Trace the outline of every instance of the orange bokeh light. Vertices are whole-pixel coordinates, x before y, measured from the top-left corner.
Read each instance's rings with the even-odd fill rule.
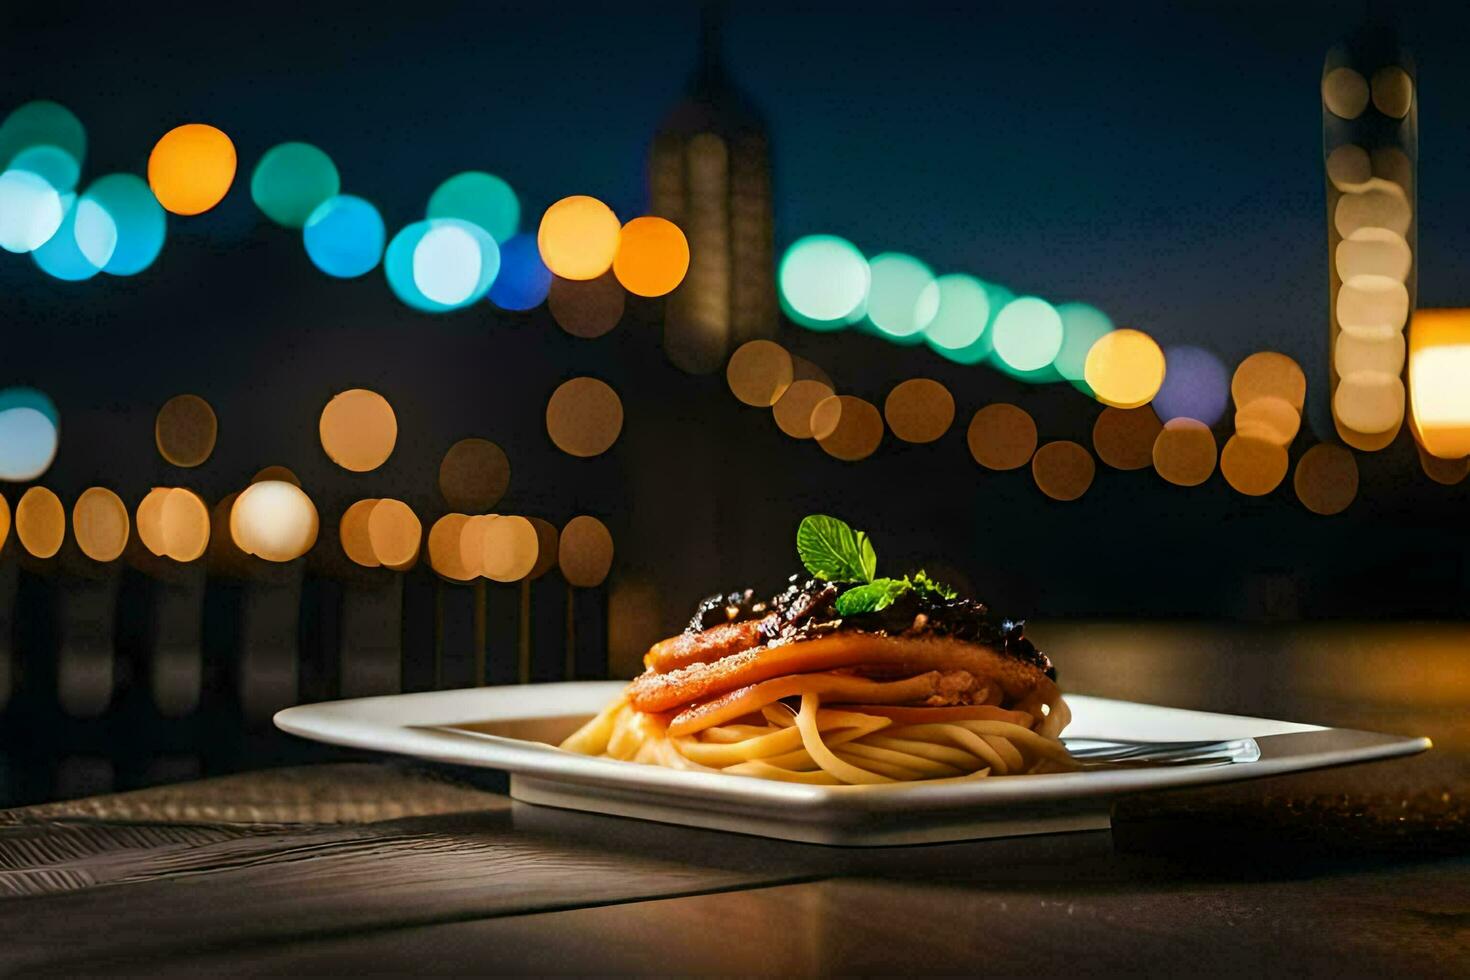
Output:
[[[592,197],[577,195],[564,198],[551,205],[543,215],[537,234],[538,247],[543,261],[548,269],[556,275],[568,280],[590,280],[599,277],[611,267],[619,250],[621,226],[615,214],[607,205]]]
[[[623,226],[613,266],[616,277],[625,289],[639,296],[654,297],[668,294],[683,281],[690,265],[690,249],[684,233],[672,222],[660,217],[646,216],[633,219]]]
[[[155,145],[149,156],[147,169],[148,183],[159,202],[167,211],[180,215],[194,215],[209,210],[222,200],[233,182],[237,165],[236,150],[230,138],[221,130],[206,124],[191,123],[170,130]]]

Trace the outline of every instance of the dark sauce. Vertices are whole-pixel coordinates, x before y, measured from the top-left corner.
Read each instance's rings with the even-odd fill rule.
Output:
[[[685,632],[697,632],[726,623],[760,619],[767,643],[783,643],[803,640],[841,630],[856,630],[891,636],[941,635],[988,646],[1038,669],[1054,680],[1057,672],[1048,657],[1025,636],[1025,621],[996,617],[983,601],[963,598],[946,599],[934,592],[909,590],[883,610],[842,617],[837,614],[833,603],[851,586],[793,575],[787,588],[769,600],[757,600],[751,588],[703,599]]]

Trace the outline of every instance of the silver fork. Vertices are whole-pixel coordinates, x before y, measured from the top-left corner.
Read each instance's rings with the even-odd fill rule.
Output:
[[[1216,741],[1178,741],[1172,742],[1098,739],[1094,738],[1062,738],[1062,742],[1074,759],[1086,767],[1214,765],[1255,762],[1261,758],[1260,748],[1253,738]]]

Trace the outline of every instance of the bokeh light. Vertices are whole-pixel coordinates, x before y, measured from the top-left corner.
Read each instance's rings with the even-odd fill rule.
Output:
[[[1223,362],[1212,352],[1204,348],[1188,345],[1171,347],[1165,350],[1165,377],[1153,400],[1153,407],[1159,419],[1166,422],[1174,418],[1191,418],[1212,426],[1223,417],[1229,402],[1229,377]]]
[[[1031,415],[1018,406],[1007,403],[995,403],[983,407],[973,416],[967,431],[967,442],[972,456],[978,464],[992,470],[1002,471],[1016,469],[1026,465],[1034,454],[1038,441],[1038,429]]]
[[[60,194],[65,196],[75,189],[80,176],[80,167],[74,158],[58,147],[50,145],[35,145],[22,150],[10,161],[8,169],[29,172],[41,177]]]
[[[251,483],[267,481],[284,481],[300,487],[301,482],[298,476],[289,468],[283,465],[273,464],[264,467],[251,478]]]
[[[1178,486],[1190,487],[1202,484],[1213,474],[1216,467],[1218,451],[1214,435],[1204,422],[1186,417],[1177,417],[1165,423],[1155,442],[1152,455],[1155,471],[1167,481]]]
[[[610,570],[614,553],[613,539],[607,527],[595,517],[581,515],[571,519],[562,529],[558,545],[558,563],[568,584],[576,587],[593,588],[602,584]]]
[[[440,492],[447,504],[454,509],[464,511],[484,511],[495,505],[508,489],[511,475],[510,463],[504,451],[496,443],[480,438],[465,438],[452,445],[441,461],[438,477]]]
[[[430,226],[415,245],[412,258],[412,272],[414,283],[420,293],[433,303],[455,308],[477,301],[488,291],[499,271],[499,250],[487,232],[477,226],[459,219],[432,219]]]
[[[64,540],[66,521],[65,511],[57,495],[45,487],[33,486],[24,493],[16,506],[14,523],[17,535],[22,545],[28,553],[37,558],[44,559],[50,558],[58,552]]]
[[[76,225],[80,207],[73,198],[58,229],[47,241],[31,252],[32,259],[41,270],[56,279],[71,282],[84,281],[101,272],[100,264],[91,260],[79,244]],[[109,255],[115,246],[115,237],[100,243]]]
[[[418,557],[423,537],[421,523],[408,505],[396,499],[386,498],[377,501],[370,511],[366,522],[370,548],[375,558],[380,564],[392,569],[401,570],[411,565]]]
[[[1408,376],[1413,428],[1418,442],[1433,456],[1449,459],[1470,455],[1470,312],[1462,309],[1420,309],[1415,312],[1409,332],[1410,355]]]
[[[378,393],[364,389],[351,389],[335,395],[324,408],[319,419],[319,433],[322,447],[333,462],[352,472],[366,472],[377,468],[386,461],[396,445],[397,429],[396,417],[389,402]]]
[[[166,235],[166,215],[147,184],[140,178],[131,174],[110,174],[93,181],[77,204],[76,236],[79,247],[89,260],[110,275],[128,276],[139,273],[151,266],[162,250]]]
[[[1237,491],[1248,496],[1261,496],[1272,492],[1285,477],[1289,464],[1288,454],[1284,447],[1275,443],[1237,433],[1230,437],[1220,454],[1220,469],[1227,482]]]
[[[546,300],[554,277],[541,258],[535,238],[529,234],[517,234],[500,245],[501,268],[489,292],[489,300],[502,310],[521,311],[532,309]]]
[[[66,213],[66,207],[58,191],[42,176],[28,171],[11,169],[0,174],[0,247],[13,253],[32,252],[48,242],[61,226]]]
[[[0,494],[0,550],[3,550],[4,545],[7,540],[11,527],[11,520],[12,516],[9,504],[4,496]]]
[[[237,159],[234,144],[224,132],[208,124],[190,123],[170,130],[155,144],[149,156],[147,168],[148,183],[158,201],[167,211],[181,215],[195,215],[211,209],[221,201],[230,188],[236,172]]]
[[[1355,192],[1372,177],[1372,163],[1369,154],[1363,147],[1352,144],[1344,144],[1336,148],[1328,154],[1325,163],[1325,168],[1328,178],[1337,190],[1344,192]]]
[[[774,406],[794,381],[794,364],[788,351],[779,344],[768,340],[751,340],[740,346],[732,355],[726,367],[726,379],[732,392],[738,400],[747,405],[764,408]]]
[[[835,458],[849,462],[863,459],[875,452],[881,443],[884,430],[883,420],[877,408],[864,399],[848,395],[835,395],[822,400],[813,409],[811,423],[813,434],[824,451]]]
[[[1155,341],[1145,333],[1131,328],[1109,332],[1095,342],[1085,360],[1084,377],[1097,399],[1107,405],[1119,408],[1134,408],[1148,403],[1157,393],[1165,380],[1166,366],[1164,354]]]
[[[162,546],[161,554],[175,561],[186,563],[194,561],[203,556],[211,538],[211,523],[209,509],[201,498],[191,490],[176,487],[168,490],[161,502],[159,513],[159,529]]]
[[[428,538],[429,561],[431,568],[442,577],[458,582],[466,582],[478,577],[478,568],[468,568],[464,563],[461,550],[461,540],[469,518],[463,514],[453,513],[442,516],[431,528]]]
[[[1337,294],[1336,311],[1338,324],[1344,332],[1364,338],[1386,337],[1402,329],[1407,320],[1410,307],[1410,299],[1404,283],[1381,277],[1359,276],[1341,286]]]
[[[386,233],[383,220],[377,208],[367,200],[353,195],[339,194],[320,203],[305,220],[303,231],[303,243],[309,258],[318,269],[337,278],[353,278],[371,272],[382,259]]]
[[[44,393],[32,388],[13,387],[0,391],[0,480],[12,482],[28,482],[41,476],[52,464],[59,446],[59,416],[53,403]]]
[[[87,139],[85,129],[80,121],[70,110],[55,102],[47,100],[36,100],[22,105],[13,110],[0,125],[0,172],[16,165],[16,158],[29,149],[40,147],[56,148],[70,158],[78,173],[85,158]],[[71,186],[52,185],[62,192],[72,189],[76,180],[73,176]]]
[[[1052,365],[1060,376],[1091,395],[1092,391],[1085,383],[1085,365],[1087,354],[1101,337],[1114,329],[1114,324],[1108,316],[1097,308],[1083,302],[1067,302],[1056,307],[1063,324],[1063,342]]]
[[[539,552],[539,538],[535,527],[527,518],[516,516],[499,516],[486,529],[483,542],[482,571],[485,576],[496,582],[514,582],[527,577],[536,566]]]
[[[1152,464],[1154,444],[1163,427],[1152,406],[1145,405],[1134,409],[1105,408],[1095,421],[1092,434],[1094,451],[1105,464],[1116,469],[1128,471],[1146,468]]]
[[[1376,371],[1361,371],[1341,378],[1333,395],[1332,406],[1335,419],[1349,430],[1370,435],[1380,433],[1396,431],[1403,419],[1405,407],[1405,390],[1402,381],[1398,376]]]
[[[1406,236],[1412,220],[1412,209],[1404,189],[1397,184],[1380,178],[1370,178],[1359,190],[1339,196],[1334,213],[1334,224],[1342,238],[1348,238],[1361,229],[1370,227],[1388,229],[1401,236]]]
[[[198,395],[182,394],[169,399],[160,409],[155,419],[155,441],[160,455],[174,466],[195,467],[205,462],[212,453],[216,442],[218,427],[217,418],[210,404]]]
[[[1351,236],[1340,241],[1335,250],[1335,266],[1340,279],[1347,282],[1359,276],[1378,276],[1402,283],[1407,279],[1412,266],[1412,252],[1406,240],[1400,235],[1386,228],[1363,227],[1353,232]]]
[[[448,178],[436,188],[429,200],[426,213],[427,218],[455,218],[475,224],[491,236],[496,243],[504,243],[517,233],[520,221],[521,207],[517,196],[509,184],[498,176],[480,171],[467,171]]]
[[[72,517],[73,534],[81,551],[88,557],[99,562],[110,562],[119,557],[125,549],[130,534],[130,523],[127,509],[116,493],[104,487],[90,487],[82,493],[73,506]]]
[[[1039,371],[1051,366],[1060,352],[1064,334],[1062,318],[1054,306],[1037,297],[1025,296],[1010,301],[999,311],[991,327],[995,361],[1015,371],[1026,372]]]
[[[788,436],[801,440],[813,438],[811,423],[812,412],[817,404],[835,393],[832,386],[822,381],[813,379],[796,379],[789,385],[772,407],[773,416],[779,429]]]
[[[559,386],[548,401],[546,412],[547,431],[556,447],[570,455],[584,458],[600,455],[611,447],[621,432],[624,414],[622,403],[615,391],[603,381],[590,377],[579,377],[568,380]]]
[[[374,507],[379,501],[375,497],[354,502],[344,512],[339,522],[338,529],[339,542],[345,555],[356,564],[369,568],[378,568],[381,564],[374,552],[368,524],[369,518]]]
[[[867,306],[867,319],[883,333],[896,338],[912,337],[924,331],[938,313],[939,295],[928,288],[936,282],[933,273],[925,263],[909,255],[893,252],[878,254],[869,261],[869,288]]]
[[[690,251],[686,236],[676,224],[661,217],[647,216],[633,219],[623,226],[613,268],[617,280],[628,292],[645,297],[657,297],[671,292],[685,279],[690,263]]]
[[[1260,396],[1274,396],[1284,399],[1300,412],[1305,403],[1306,379],[1301,367],[1289,356],[1277,352],[1263,351],[1249,356],[1238,365],[1231,381],[1231,394],[1238,409]]]
[[[1361,74],[1346,66],[1336,68],[1324,75],[1321,85],[1322,100],[1329,112],[1343,119],[1354,119],[1361,115],[1369,102],[1369,85]]]
[[[1235,417],[1235,428],[1238,435],[1268,442],[1285,447],[1294,440],[1300,427],[1301,416],[1287,400],[1274,396],[1262,396],[1254,399],[1246,405],[1237,410]]]
[[[1462,457],[1454,459],[1443,459],[1433,455],[1421,445],[1416,444],[1417,453],[1422,469],[1429,478],[1442,485],[1451,486],[1463,482],[1470,473],[1470,457]]]
[[[561,199],[548,208],[541,219],[537,235],[538,246],[543,262],[556,275],[565,279],[580,280],[596,279],[612,267],[619,246],[621,225],[613,211],[603,202],[588,196],[578,195]]]
[[[269,480],[253,483],[241,492],[230,512],[230,532],[235,544],[244,552],[272,562],[288,562],[303,556],[315,543],[319,528],[317,511],[311,500],[299,487],[284,481]]]
[[[468,518],[460,532],[460,561],[464,569],[474,577],[484,576],[484,566],[485,542],[491,524],[499,519],[498,515],[473,515]]]
[[[1048,443],[1038,448],[1031,460],[1033,478],[1037,485],[1047,496],[1059,501],[1071,501],[1080,498],[1091,485],[1095,476],[1095,464],[1091,455],[1086,448],[1075,442],[1062,440]]]
[[[287,142],[276,145],[264,153],[254,169],[251,180],[251,197],[265,215],[277,224],[290,228],[302,228],[313,213],[321,204],[339,193],[341,185],[339,173],[332,159],[320,148],[304,142]]]
[[[548,308],[557,324],[568,334],[584,339],[594,339],[604,335],[619,325],[625,310],[626,294],[623,288],[612,274],[605,274],[595,279],[582,281],[553,278],[546,297]]]
[[[778,285],[783,308],[798,323],[813,329],[835,329],[851,324],[863,315],[869,292],[869,265],[862,253],[847,240],[831,235],[812,235],[797,240],[785,252],[778,269]]]
[[[906,442],[921,444],[933,442],[943,436],[953,423],[956,409],[953,396],[942,383],[926,378],[913,378],[900,383],[890,391],[885,401],[883,413],[889,428],[897,438]]]
[[[975,350],[985,332],[991,313],[988,295],[982,282],[974,277],[963,274],[947,274],[934,279],[926,288],[920,306],[934,309],[935,313],[924,330],[926,342],[942,355],[954,359],[958,352]],[[982,354],[973,361],[961,359],[960,363],[976,363],[986,355]]]
[[[1351,451],[1343,447],[1327,443],[1321,443],[1310,448],[1297,463],[1293,481],[1296,494],[1306,508],[1316,514],[1328,516],[1342,512],[1352,503],[1358,493],[1359,475],[1355,457]]]
[[[1372,100],[1376,108],[1387,117],[1398,119],[1406,117],[1412,105],[1414,84],[1408,73],[1398,66],[1390,65],[1379,68],[1374,74],[1371,81],[1371,90]]]
[[[535,580],[546,574],[557,565],[559,546],[559,530],[547,520],[537,517],[528,518],[537,533],[537,556],[536,561],[526,578]]]

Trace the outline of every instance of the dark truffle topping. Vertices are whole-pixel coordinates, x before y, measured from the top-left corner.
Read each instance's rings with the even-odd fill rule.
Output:
[[[768,643],[793,642],[841,630],[857,630],[892,636],[938,635],[983,644],[1037,668],[1055,680],[1056,672],[1049,658],[1024,635],[1024,621],[995,617],[985,603],[972,599],[946,599],[937,593],[916,589],[904,593],[884,610],[841,617],[833,606],[839,594],[854,586],[792,576],[786,589],[767,601],[756,601],[751,589],[710,597],[701,602],[686,632],[697,632],[725,623],[760,619]]]

